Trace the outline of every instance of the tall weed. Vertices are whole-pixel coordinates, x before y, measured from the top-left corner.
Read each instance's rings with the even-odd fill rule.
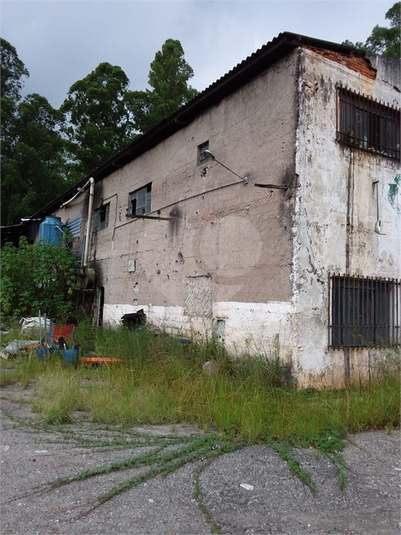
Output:
[[[93,327],[88,323],[78,326],[74,334],[74,342],[80,345],[81,356],[93,351],[96,356],[121,359],[117,364],[95,368],[65,367],[60,356],[54,355],[39,363],[34,357],[20,362],[13,374],[26,386],[31,377],[39,377],[41,384],[40,399],[35,401],[35,410],[40,411],[47,422],[62,422],[71,419],[75,411],[84,410],[90,413],[94,421],[129,425],[151,423],[187,423],[227,435],[254,441],[272,439],[294,443],[301,441],[313,441],[313,437],[331,430],[341,433],[356,432],[367,429],[392,428],[400,425],[400,379],[399,366],[382,366],[373,373],[370,383],[336,391],[298,390],[292,385],[288,369],[279,358],[249,357],[233,360],[214,339],[202,344],[171,337],[145,328],[138,332],[123,328],[113,331]],[[201,368],[207,360],[214,360],[215,372],[208,376]]]

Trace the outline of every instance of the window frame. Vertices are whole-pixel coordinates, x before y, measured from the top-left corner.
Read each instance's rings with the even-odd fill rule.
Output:
[[[383,104],[378,101],[355,92],[345,87],[337,86],[337,140],[342,143],[394,159],[400,160],[400,110]]]
[[[339,349],[350,347],[354,348],[375,347],[400,347],[400,280],[393,279],[338,275],[332,274],[328,277],[330,281],[329,302],[329,348]]]
[[[198,145],[197,150],[197,164],[198,166],[203,165],[210,161],[211,160],[211,156],[207,155],[205,157],[204,152],[209,149],[209,140],[206,141]]]
[[[144,215],[151,212],[151,200],[152,184],[151,182],[129,193],[128,200],[128,205],[127,216],[139,216]],[[142,201],[141,202],[138,207],[138,200]]]
[[[107,228],[109,224],[110,203],[105,203],[107,204],[103,204],[94,211],[94,230],[98,232],[98,231],[103,230]]]

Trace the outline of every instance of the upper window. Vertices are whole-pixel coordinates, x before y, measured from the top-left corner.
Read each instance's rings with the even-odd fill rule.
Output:
[[[209,142],[207,141],[197,146],[199,147],[198,148],[198,156],[197,154],[198,165],[204,164],[205,163],[211,159],[211,155],[205,152],[209,150]]]
[[[104,229],[108,227],[109,219],[109,215],[110,203],[106,203],[108,204],[103,205],[99,208],[95,210],[94,215],[94,229],[97,231]]]
[[[150,183],[144,187],[134,191],[129,194],[129,202],[128,215],[143,215],[151,211],[151,183]]]
[[[331,276],[331,341],[330,346],[335,348],[346,347],[363,347],[398,346],[400,342],[400,282],[396,280],[366,278],[339,276]]]
[[[396,159],[400,159],[400,111],[385,105],[344,88],[339,88],[339,105],[337,125],[337,139],[347,144]]]

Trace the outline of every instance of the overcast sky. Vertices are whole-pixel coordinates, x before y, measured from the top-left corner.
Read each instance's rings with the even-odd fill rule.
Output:
[[[199,90],[204,89],[281,32],[288,31],[339,43],[347,39],[354,41],[365,41],[376,24],[387,26],[385,14],[395,1],[360,1],[330,0],[323,1],[217,0],[159,0],[1,0],[1,36],[13,45],[31,74],[25,85],[25,92],[35,92],[45,96],[54,107],[60,107],[71,85],[91,72],[101,61],[121,66],[130,80],[130,89],[137,90],[146,89],[150,63],[167,38],[179,39],[185,51],[185,58],[196,73],[190,84]]]

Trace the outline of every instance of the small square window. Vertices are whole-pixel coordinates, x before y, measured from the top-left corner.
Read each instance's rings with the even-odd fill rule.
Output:
[[[129,194],[128,215],[143,215],[151,211],[151,183],[150,183],[144,187],[134,191]]]
[[[108,204],[103,205],[99,208],[95,210],[94,214],[95,218],[95,222],[94,227],[96,231],[99,231],[108,227],[109,219],[109,215],[110,203],[106,203]]]
[[[197,159],[198,159],[197,165],[201,165],[207,162],[211,159],[211,156],[205,151],[209,151],[209,141],[207,141],[197,146],[199,147],[198,148],[198,155]]]

